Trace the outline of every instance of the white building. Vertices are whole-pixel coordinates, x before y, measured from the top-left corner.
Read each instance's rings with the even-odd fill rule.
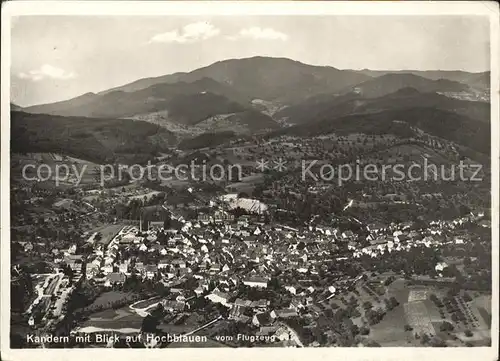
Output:
[[[262,288],[267,288],[268,284],[268,280],[263,278],[253,277],[254,278],[249,278],[245,280],[243,280],[243,284],[251,287]]]
[[[208,295],[204,297],[215,303],[219,303],[227,307],[231,307],[231,305],[228,301],[230,297],[225,293],[222,292],[217,289],[215,289]]]

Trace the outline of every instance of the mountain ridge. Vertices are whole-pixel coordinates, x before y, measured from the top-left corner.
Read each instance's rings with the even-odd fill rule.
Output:
[[[412,69],[404,70],[377,70],[363,69],[361,70],[353,70],[363,74],[376,77],[391,73],[395,74],[402,73],[407,73],[417,75],[432,80],[444,79],[461,82],[472,87],[476,87],[480,89],[489,89],[491,71],[471,72],[460,70],[410,70]]]
[[[29,152],[56,152],[71,155],[76,157],[93,161],[97,163],[110,162],[120,159],[125,162],[130,159],[131,164],[137,162],[144,162],[158,152],[175,144],[177,140],[174,134],[158,126],[145,122],[135,120],[75,117],[69,117],[41,114],[33,114],[17,111],[11,111],[11,151],[24,153]]]
[[[411,127],[419,128],[428,133],[466,146],[485,155],[490,153],[490,129],[489,124],[482,123],[452,112],[426,107],[409,107],[404,109],[382,110],[374,113],[352,114],[336,118],[325,118],[312,123],[297,125],[279,130],[268,135],[270,137],[284,135],[307,136],[314,136],[331,133],[342,134],[358,133],[373,134],[394,134],[406,138],[412,137],[414,133]]]
[[[418,75],[431,80],[446,79],[460,82],[470,85],[477,82],[487,81],[487,84],[482,84],[482,87],[489,87],[489,81],[490,71],[476,72],[470,72],[462,70],[378,70],[363,69],[361,70],[349,69],[342,69],[326,65],[312,65],[299,61],[283,57],[252,56],[252,57],[236,58],[221,60],[188,72],[178,72],[137,79],[129,83],[112,87],[106,90],[94,93],[88,93],[72,98],[73,100],[88,94],[104,95],[117,90],[121,90],[127,92],[141,90],[153,85],[160,83],[175,83],[181,81],[185,77],[191,77],[196,79],[196,75],[212,67],[240,61],[278,61],[303,66],[320,69],[327,69],[337,71],[354,73],[365,77],[365,80],[375,77],[390,73],[406,73]],[[41,107],[46,105],[59,103],[67,100],[57,102],[32,105],[25,108]]]
[[[348,92],[353,91],[358,92],[365,97],[372,98],[378,97],[392,93],[402,88],[411,87],[416,89],[421,92],[435,92],[439,91],[444,92],[458,92],[470,90],[470,86],[458,82],[444,79],[432,80],[414,74],[406,73],[396,73],[398,74],[389,73],[376,78],[372,78],[364,82],[358,84],[353,87],[346,88],[344,92]]]
[[[289,123],[294,124],[311,123],[323,117],[338,117],[356,113],[360,114],[370,112],[374,112],[383,110],[398,109],[409,107],[424,106],[453,112],[484,123],[490,123],[490,105],[484,102],[461,100],[432,92],[419,92],[416,88],[404,87],[392,93],[375,98],[364,98],[360,94],[352,93],[348,93],[341,96],[332,96],[316,97],[282,110],[274,115],[278,118],[285,118]]]
[[[111,116],[112,114],[100,112],[85,112],[80,108],[87,107],[93,103],[115,98],[117,94],[121,94],[123,98],[129,99],[130,95],[160,88],[166,89],[170,85],[184,86],[209,79],[228,89],[224,94],[230,98],[238,95],[240,101],[248,102],[253,99],[292,101],[298,100],[304,97],[329,91],[338,91],[347,86],[356,84],[370,77],[350,71],[339,70],[333,67],[326,67],[310,65],[286,58],[252,57],[240,59],[229,59],[196,69],[188,73],[181,72],[150,78],[140,79],[133,82],[96,93],[87,93],[71,99],[53,103],[35,105],[26,108],[26,112],[53,114],[72,116]],[[132,114],[113,114],[115,116],[134,115]],[[134,114],[142,113],[138,111]]]
[[[196,94],[209,93],[219,96],[219,100],[228,104],[239,104],[239,108],[250,107],[250,99],[231,88],[205,77],[191,83],[181,82],[171,84],[167,83],[157,84],[144,89],[133,92],[118,90],[99,95],[93,93],[57,103],[25,108],[26,112],[67,116],[125,118],[138,114],[166,110],[170,107],[175,107],[177,96],[192,96]]]

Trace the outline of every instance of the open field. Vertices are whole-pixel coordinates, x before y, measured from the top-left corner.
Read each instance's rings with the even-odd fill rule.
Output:
[[[98,320],[102,321],[112,319],[118,316],[116,310],[111,309],[108,309],[95,313],[89,318],[93,320]]]
[[[408,300],[409,294],[409,290],[405,280],[403,279],[397,279],[391,283],[388,287],[388,291],[389,297],[395,297],[398,301],[401,304],[406,303]]]
[[[129,311],[128,306],[115,310],[110,309],[103,311],[91,314],[87,320],[83,322],[79,328],[93,327],[110,330],[115,330],[119,332],[119,329],[126,328],[130,328],[140,330],[144,318],[140,316],[130,310]]]
[[[180,334],[191,331],[192,330],[196,328],[189,325],[184,324],[178,325],[164,323],[157,327],[162,331],[171,334]]]
[[[247,166],[250,167],[255,167],[256,163],[255,164],[256,159],[252,155],[252,153],[250,153],[243,147],[230,147],[222,150],[221,158],[227,160],[231,164],[237,164],[243,167]]]
[[[473,303],[480,311],[482,317],[488,319],[491,324],[491,304],[492,298],[491,300],[491,295],[479,295],[473,299]]]
[[[104,225],[92,231],[94,232],[98,232],[101,234],[101,238],[98,242],[104,245],[107,245],[120,231],[123,227],[123,225],[117,225],[114,224],[110,225]]]
[[[255,186],[250,183],[240,182],[236,182],[238,183],[232,183],[228,185],[225,187],[226,191],[231,192],[244,193],[248,194],[252,194],[252,193],[255,188]]]
[[[110,292],[105,292],[98,297],[92,304],[91,306],[97,306],[95,307],[104,306],[114,302],[119,301],[126,299],[132,299],[133,295],[132,293],[128,293],[117,291],[108,291]]]
[[[393,346],[405,346],[410,347],[420,345],[414,338],[412,332],[405,332],[404,327],[407,322],[405,316],[405,310],[403,305],[408,301],[410,291],[409,290],[404,279],[396,279],[386,287],[386,292],[381,301],[380,307],[383,307],[383,298],[395,297],[399,304],[397,307],[387,313],[379,323],[370,327],[370,333],[368,338],[384,346],[390,347]]]
[[[406,323],[405,316],[405,309],[402,304],[399,305],[391,311],[389,311],[379,323],[370,327],[370,333],[368,337],[371,340],[375,341],[383,346],[406,346],[410,347],[419,345],[415,340],[412,332],[405,331],[404,327]]]
[[[424,334],[431,335],[435,335],[436,332],[433,326],[430,318],[425,304],[421,301],[415,301],[404,304],[405,315],[409,325],[413,327],[415,333],[420,335]]]
[[[478,311],[478,312],[485,322],[489,329],[490,327],[491,329],[491,315],[485,308],[481,307],[477,307]]]
[[[256,184],[261,184],[264,180],[264,174],[253,174],[248,176],[242,177],[240,181],[228,184],[226,187],[227,190],[233,192],[244,192],[248,194],[251,194]]]
[[[140,328],[125,327],[117,328],[109,328],[90,326],[85,326],[75,330],[79,333],[92,333],[113,332],[127,334],[131,333],[133,334],[138,333],[140,332]]]

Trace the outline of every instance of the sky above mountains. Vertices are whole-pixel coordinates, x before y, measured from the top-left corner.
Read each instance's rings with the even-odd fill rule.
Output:
[[[19,105],[24,106],[68,99],[89,92],[98,92],[142,78],[193,70],[221,60],[257,56],[286,57],[309,64],[333,66],[340,69],[421,70],[462,70],[476,72],[489,70],[489,30],[487,18],[475,16],[370,16],[259,16],[175,17],[127,16],[119,17],[97,16],[25,16],[13,19],[11,50],[11,101]]]

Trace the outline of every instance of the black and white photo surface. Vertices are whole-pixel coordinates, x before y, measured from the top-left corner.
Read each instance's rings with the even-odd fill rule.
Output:
[[[498,343],[498,3],[464,2],[460,4],[401,3],[207,3],[44,3],[26,3],[3,7],[2,60],[2,140],[2,352],[11,360],[40,358],[69,359],[60,349],[71,349],[77,359],[103,351],[103,357],[138,357],[131,349],[143,349],[140,358],[203,357],[210,359],[272,357],[297,359],[311,356],[402,360],[438,354],[445,358],[494,360]]]

